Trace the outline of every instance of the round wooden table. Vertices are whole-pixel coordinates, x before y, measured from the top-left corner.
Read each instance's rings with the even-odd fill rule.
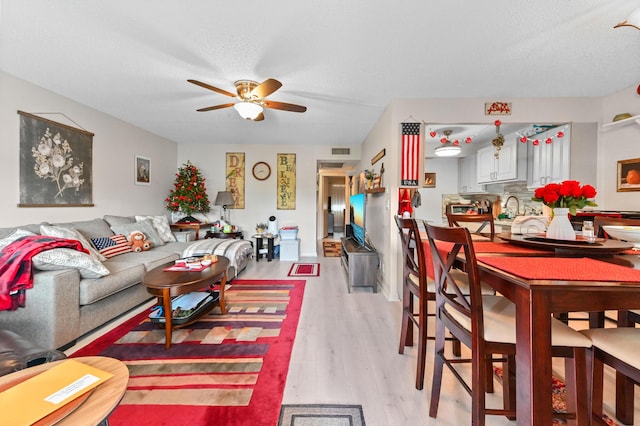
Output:
[[[129,378],[129,371],[124,363],[114,358],[95,356],[72,358],[71,359],[113,374],[113,376],[96,387],[83,402],[70,412],[66,412],[63,407],[44,419],[46,424],[67,425],[97,425],[102,423],[118,405],[126,390]],[[46,371],[68,360],[61,360],[37,365],[0,377],[0,391],[5,390],[38,374]],[[73,405],[73,401],[67,404]],[[84,398],[81,395],[78,399]]]
[[[178,325],[172,324],[171,305],[171,298],[180,295],[203,289],[220,281],[219,299],[218,300],[222,314],[226,314],[226,307],[224,297],[224,291],[227,279],[226,272],[229,265],[229,259],[223,256],[217,256],[218,261],[201,271],[164,271],[169,267],[174,266],[174,262],[170,262],[157,267],[146,273],[143,279],[143,284],[149,293],[158,298],[158,305],[162,306],[165,319],[165,349],[169,349],[171,345],[172,330],[193,323],[209,311],[203,310],[195,314],[186,321]]]

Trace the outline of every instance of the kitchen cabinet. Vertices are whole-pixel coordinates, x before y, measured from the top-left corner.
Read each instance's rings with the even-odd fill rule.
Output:
[[[458,161],[458,192],[462,194],[467,193],[481,193],[486,192],[484,185],[478,183],[477,172],[477,164],[476,155],[460,158]]]
[[[540,137],[541,143],[536,146],[530,143],[528,145],[528,161],[527,186],[530,188],[535,188],[543,186],[549,183],[558,183],[570,178],[570,148],[571,142],[569,129],[566,129],[564,138],[558,139],[554,139],[551,144],[544,143],[545,136]]]
[[[495,158],[495,147],[492,145],[477,150],[477,180],[478,184],[496,183],[520,180],[526,180],[526,149],[519,149],[519,143],[515,138],[506,140],[499,153],[499,157]]]

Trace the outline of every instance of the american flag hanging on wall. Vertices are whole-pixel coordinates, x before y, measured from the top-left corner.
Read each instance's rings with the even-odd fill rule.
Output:
[[[402,140],[401,169],[400,186],[418,186],[419,178],[420,143],[420,123],[401,123],[402,127]]]

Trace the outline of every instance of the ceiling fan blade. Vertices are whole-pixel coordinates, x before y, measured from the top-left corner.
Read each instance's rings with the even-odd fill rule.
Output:
[[[271,78],[266,80],[260,84],[251,91],[251,96],[259,99],[263,99],[270,95],[281,87],[282,87],[282,83],[277,80]]]
[[[191,83],[202,87],[216,92],[230,97],[236,97],[236,95],[224,90],[196,80],[190,79],[186,80]]]
[[[234,103],[226,103],[228,104],[223,104],[207,107],[198,109],[197,111],[199,112],[203,112],[215,110],[225,108],[230,107],[234,105]]]
[[[263,106],[268,108],[301,113],[306,111],[308,109],[304,106],[287,103],[272,101],[263,101],[262,104]]]
[[[264,119],[264,115],[262,112],[257,115],[259,116],[257,116],[252,120],[255,121],[263,121]]]

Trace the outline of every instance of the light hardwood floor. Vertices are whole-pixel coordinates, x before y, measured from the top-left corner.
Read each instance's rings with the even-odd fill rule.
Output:
[[[460,425],[470,424],[470,398],[449,372],[445,370],[438,419],[428,417],[432,365],[433,341],[428,342],[428,355],[424,390],[419,391],[414,388],[416,355],[415,348],[406,348],[404,355],[398,355],[401,303],[387,301],[381,293],[373,294],[370,288],[355,288],[350,295],[347,291],[347,280],[338,257],[323,257],[320,241],[317,257],[301,258],[300,262],[320,262],[320,276],[307,278],[302,310],[289,368],[283,404],[362,404],[367,426]],[[288,279],[287,274],[293,262],[269,261],[251,261],[240,279]],[[606,371],[606,405],[610,414],[613,401],[613,375]],[[515,425],[503,417],[487,416],[487,425]],[[489,397],[489,402],[499,407],[501,387],[496,384],[496,394]],[[636,423],[640,424],[640,397],[636,396]],[[66,353],[72,352],[86,343],[82,341]],[[558,373],[562,374],[561,363],[557,363]]]

